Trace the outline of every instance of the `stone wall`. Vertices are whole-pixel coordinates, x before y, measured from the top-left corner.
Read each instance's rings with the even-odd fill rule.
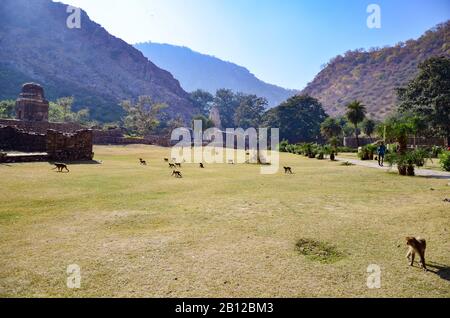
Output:
[[[50,160],[59,161],[88,161],[93,159],[93,135],[92,130],[81,130],[72,134],[66,134],[53,130],[47,130],[47,152]]]
[[[0,149],[4,151],[9,151],[13,150],[23,152],[46,152],[46,134],[31,133],[9,126],[0,126]]]
[[[22,130],[29,132],[34,132],[42,134],[46,134],[47,130],[51,129],[54,130],[66,133],[72,133],[86,128],[78,124],[74,123],[59,123],[47,122],[25,121],[9,119],[0,119],[0,125],[7,126],[14,126]]]
[[[49,129],[46,134],[30,133],[11,126],[0,126],[0,150],[5,151],[15,151],[31,153],[48,153],[48,160],[61,161],[88,161],[93,159],[93,134],[91,130],[81,130],[74,133],[68,134]]]

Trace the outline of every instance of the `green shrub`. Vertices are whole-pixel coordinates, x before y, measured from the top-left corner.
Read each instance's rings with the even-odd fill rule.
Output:
[[[439,157],[440,161],[440,164],[443,170],[448,171],[450,171],[450,151],[444,151],[446,152],[442,152]]]
[[[337,147],[337,149],[336,149],[338,153],[357,153],[358,151],[358,149],[349,147]]]
[[[289,145],[289,142],[286,140],[282,140],[279,145],[279,152],[288,152],[288,149],[287,149]]]
[[[361,151],[358,152],[358,157],[362,160],[373,160],[374,156],[375,152],[376,154],[377,146],[375,145],[366,145],[361,148]]]
[[[439,158],[440,155],[445,151],[443,147],[437,146],[433,146],[431,149],[431,154],[432,158]]]
[[[423,167],[428,159],[431,159],[431,155],[430,154],[426,149],[420,148],[412,152],[413,160],[415,165],[419,167]]]

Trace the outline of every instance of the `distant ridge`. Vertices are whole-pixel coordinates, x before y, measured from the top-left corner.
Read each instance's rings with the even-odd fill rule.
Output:
[[[144,55],[160,67],[169,71],[178,79],[185,90],[190,92],[198,89],[202,89],[214,94],[217,89],[224,88],[230,89],[236,92],[241,92],[267,98],[269,102],[270,107],[278,106],[279,104],[297,93],[297,91],[285,89],[274,85],[263,82],[245,68],[230,62],[224,61],[212,56],[199,53],[188,48],[174,45],[147,42],[135,44],[135,47],[141,51]]]

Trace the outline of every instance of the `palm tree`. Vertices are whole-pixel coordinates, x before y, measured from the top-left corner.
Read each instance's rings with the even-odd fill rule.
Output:
[[[372,134],[374,133],[376,125],[376,122],[373,120],[369,118],[367,118],[362,122],[363,131],[370,139],[372,138]]]
[[[360,102],[355,100],[347,105],[347,111],[346,115],[348,119],[355,127],[355,133],[357,145],[357,147],[359,147],[358,128],[358,124],[364,120],[366,115],[366,107]]]

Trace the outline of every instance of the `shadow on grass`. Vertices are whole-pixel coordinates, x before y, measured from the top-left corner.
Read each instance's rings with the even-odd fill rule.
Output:
[[[440,175],[428,175],[426,176],[416,176],[418,177],[428,179],[441,179],[443,180],[450,179],[450,176]]]
[[[429,272],[431,272],[437,275],[441,278],[447,281],[450,281],[450,266],[445,265],[433,262],[431,262],[427,264],[427,265]]]
[[[53,165],[56,163],[63,163],[69,165],[100,165],[103,163],[100,161],[95,160],[91,160],[89,161],[57,161],[59,162],[53,161],[49,161],[47,162],[51,165]]]

